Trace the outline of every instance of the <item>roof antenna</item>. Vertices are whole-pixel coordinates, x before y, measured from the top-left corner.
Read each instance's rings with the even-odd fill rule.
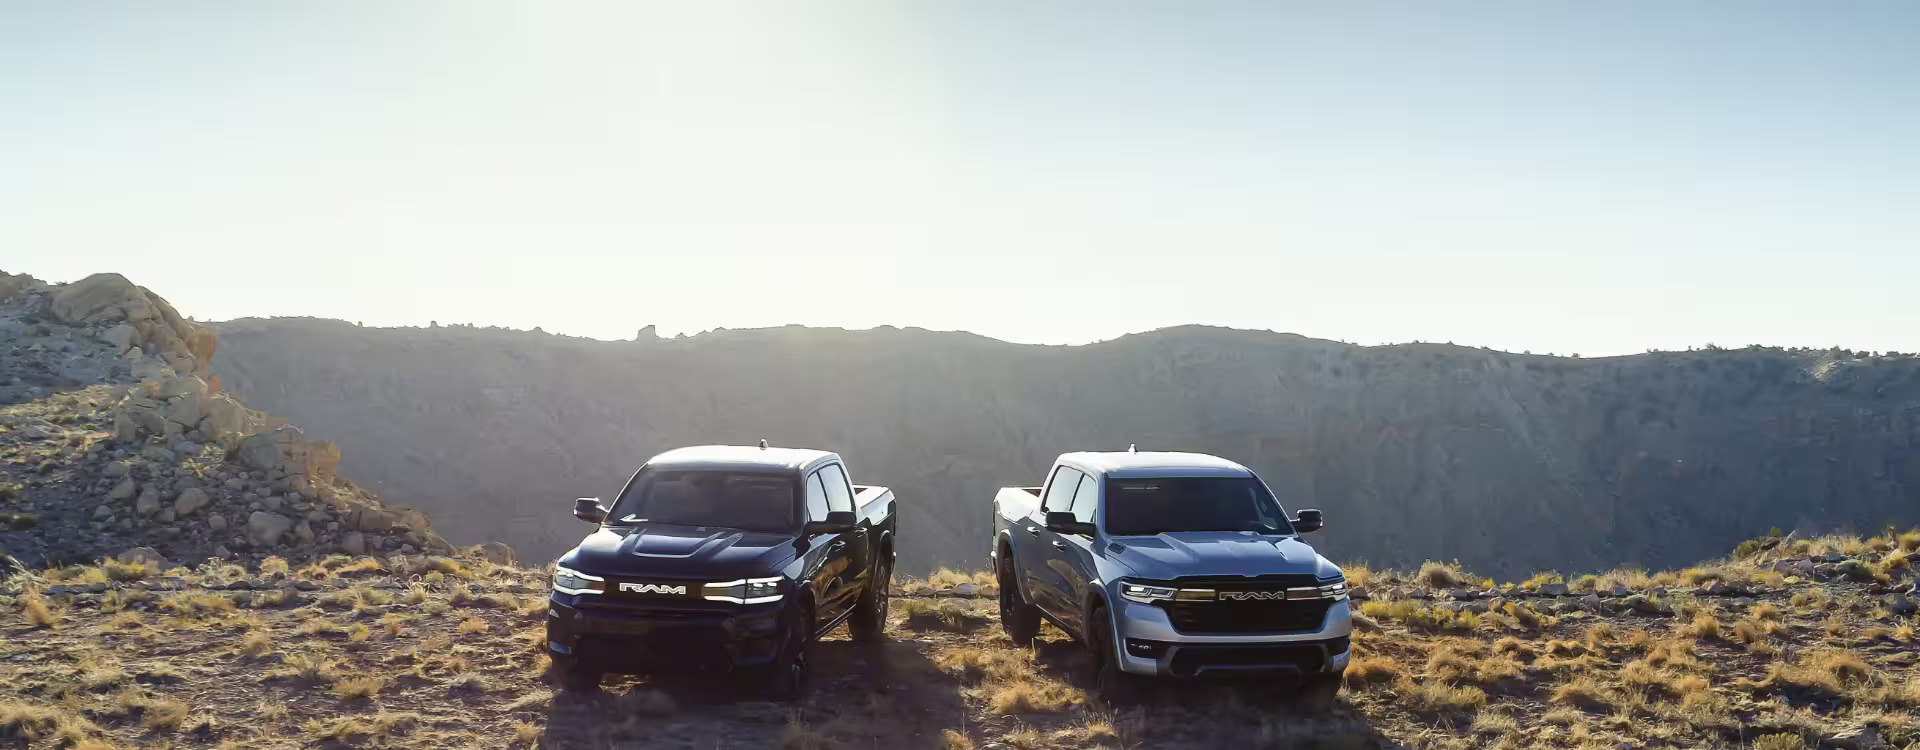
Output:
[[[768,448],[768,441],[763,438],[758,442],[758,448],[764,450]]]
[[[1135,444],[1129,443],[1128,453],[1133,454],[1131,453],[1136,453],[1136,448]]]

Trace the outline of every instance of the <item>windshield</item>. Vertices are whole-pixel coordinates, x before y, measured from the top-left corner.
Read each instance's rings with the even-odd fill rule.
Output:
[[[786,532],[796,528],[793,477],[787,474],[705,470],[646,471],[636,478],[616,502],[609,514],[613,524],[657,523],[730,528],[761,532]]]
[[[1152,478],[1107,480],[1105,508],[1106,532],[1111,535],[1151,535],[1166,532],[1193,531],[1249,531],[1267,534],[1289,534],[1294,533],[1278,503],[1259,480],[1249,477],[1216,477],[1212,478]]]

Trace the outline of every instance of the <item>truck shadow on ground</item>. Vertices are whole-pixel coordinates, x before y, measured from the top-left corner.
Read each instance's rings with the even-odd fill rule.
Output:
[[[1367,717],[1342,699],[1332,706],[1316,703],[1300,692],[1296,682],[1270,676],[1237,679],[1153,680],[1137,682],[1138,693],[1123,705],[1101,704],[1116,735],[1113,747],[1231,747],[1324,749],[1399,748],[1407,746],[1384,735]],[[1094,663],[1082,645],[1050,627],[1032,649],[1039,669],[1092,695],[1095,689]]]
[[[966,709],[959,682],[933,665],[924,643],[896,640],[873,645],[832,639],[816,644],[811,654],[813,669],[807,696],[791,703],[769,703],[725,675],[609,676],[598,693],[553,692],[538,741],[538,748],[817,748],[846,747],[913,748],[937,746],[942,730],[966,726]]]
[[[1405,746],[1379,732],[1365,715],[1343,701],[1331,709],[1305,702],[1284,680],[1150,682],[1134,702],[1110,706],[1095,696],[1091,663],[1080,645],[1049,626],[1031,649],[1016,648],[1000,633],[990,605],[922,611],[896,602],[888,641],[876,644],[853,643],[840,633],[814,645],[811,686],[803,699],[790,703],[767,703],[724,676],[682,675],[607,678],[598,694],[553,692],[535,742],[539,748],[979,748],[1101,747],[1114,748],[1397,748]],[[1053,685],[1071,697],[1054,706],[995,707],[996,693],[1024,681],[1041,692]],[[956,654],[985,654],[1021,665],[1013,676],[983,677],[981,668],[957,666]],[[950,732],[966,737],[968,745],[942,737]]]

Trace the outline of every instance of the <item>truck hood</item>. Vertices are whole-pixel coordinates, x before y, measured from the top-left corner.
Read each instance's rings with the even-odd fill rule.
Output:
[[[1108,558],[1130,569],[1134,575],[1150,579],[1166,580],[1184,576],[1251,576],[1277,574],[1311,574],[1321,577],[1339,575],[1339,569],[1295,537],[1251,534],[1231,531],[1165,533],[1151,536],[1122,536],[1109,538]]]
[[[603,527],[557,561],[559,565],[592,575],[651,576],[721,580],[776,573],[797,554],[794,536],[719,528],[661,524],[644,524],[635,526]]]

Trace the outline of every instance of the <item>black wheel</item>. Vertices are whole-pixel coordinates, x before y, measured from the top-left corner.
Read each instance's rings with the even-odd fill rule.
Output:
[[[1121,705],[1137,702],[1142,691],[1140,678],[1121,669],[1116,652],[1116,646],[1110,619],[1105,607],[1093,609],[1089,616],[1089,650],[1093,656],[1096,673],[1095,689],[1102,699],[1111,704]]]
[[[854,641],[870,643],[883,640],[888,613],[891,582],[891,550],[887,554],[889,559],[879,561],[874,580],[869,584],[856,605],[856,611],[848,620],[849,634]]]
[[[603,671],[580,666],[574,657],[563,657],[554,660],[549,671],[555,684],[567,691],[587,693],[598,692]]]
[[[809,671],[808,655],[811,639],[810,620],[799,606],[788,608],[783,620],[783,644],[772,664],[768,665],[760,677],[760,691],[766,699],[782,702],[797,700],[804,693]]]
[[[1040,625],[1040,614],[1037,608],[1028,603],[1020,593],[1014,565],[1010,559],[1010,550],[1002,549],[998,575],[998,597],[1001,622],[1004,630],[1015,645],[1026,647],[1038,633]]]

